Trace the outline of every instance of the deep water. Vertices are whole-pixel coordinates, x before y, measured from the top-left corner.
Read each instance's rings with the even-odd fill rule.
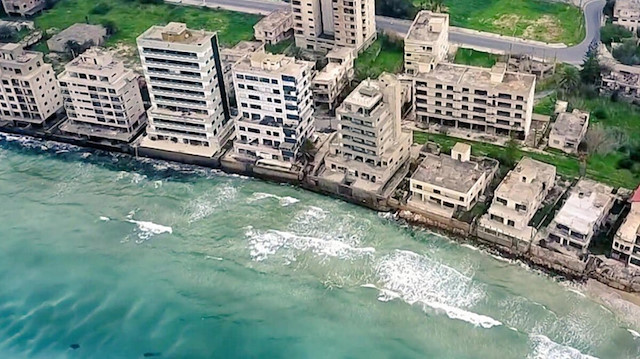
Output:
[[[65,145],[0,135],[0,358],[271,358],[587,358],[640,358],[639,330],[619,312],[609,310],[582,294],[580,285],[561,282],[518,263],[500,259],[470,245],[462,245],[428,231],[407,227],[388,214],[378,213],[288,186],[223,174],[217,171],[93,151]]]

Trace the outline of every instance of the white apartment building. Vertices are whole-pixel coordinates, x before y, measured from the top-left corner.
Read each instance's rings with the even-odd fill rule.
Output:
[[[146,122],[146,116],[136,76],[132,70],[125,68],[123,62],[115,58],[113,52],[107,51],[94,47],[86,51],[67,64],[58,79],[64,100],[64,106],[69,119],[59,128],[64,132],[77,134],[93,138],[114,140],[124,142],[129,142],[142,131]]]
[[[240,115],[235,121],[236,138],[234,142],[234,152],[238,155],[252,159],[268,159],[293,163],[296,159],[303,143],[314,134],[312,97],[310,85],[314,62],[303,61],[290,57],[262,52],[256,52],[242,59],[233,66],[234,87]]]
[[[2,0],[3,7],[6,14],[11,15],[16,15],[25,17],[28,16],[32,16],[45,9],[46,5],[46,0]]]
[[[37,126],[41,126],[62,108],[63,99],[51,65],[43,61],[43,53],[24,50],[23,44],[7,43],[0,46],[0,79],[2,83],[0,94],[0,120],[9,121],[21,124],[29,124]]]
[[[241,59],[249,55],[254,52],[265,52],[265,44],[259,41],[241,41],[231,48],[222,48],[220,51],[220,56],[223,69],[223,74],[225,90],[230,101],[230,106],[235,106],[235,94],[233,86],[233,78],[232,71],[233,65]]]
[[[151,107],[148,111],[148,121],[147,134],[141,143],[141,147],[173,152],[177,152],[207,157],[213,156],[224,144],[232,133],[232,128],[224,83],[223,71],[219,52],[217,36],[215,32],[188,29],[185,24],[172,22],[165,26],[153,26],[137,38],[138,48],[151,100]]]
[[[320,51],[327,51],[335,46],[350,47],[360,51],[374,41],[376,36],[375,0],[291,0],[293,20],[293,27],[296,46],[305,49]]]
[[[292,33],[293,19],[290,11],[278,10],[280,11],[275,11],[263,18],[254,26],[254,36],[257,40],[267,44],[274,45],[286,39],[291,37]]]
[[[427,154],[410,179],[410,188],[411,196],[409,202],[430,212],[450,217],[458,210],[469,211],[477,202],[480,197],[485,191],[499,165],[498,161],[492,159],[476,158],[471,157],[471,146],[464,143],[457,143],[452,149],[450,154]]]
[[[345,88],[353,77],[354,73],[354,56],[352,48],[335,48],[327,53],[326,57],[328,61],[327,65],[315,75],[312,81],[312,89],[314,104],[315,107],[326,106],[331,111],[334,107],[340,94]]]
[[[624,262],[633,268],[640,269],[640,188],[637,188],[630,200],[631,204],[631,209],[624,221],[616,233],[612,245],[612,251],[611,256]]]
[[[330,173],[336,173],[341,179],[345,177],[356,186],[366,183],[384,185],[408,159],[412,138],[412,133],[401,129],[402,85],[395,75],[387,73],[382,73],[377,80],[366,80],[361,82],[355,90],[350,93],[336,111],[338,122],[338,132],[336,137],[330,145],[330,149],[325,158],[325,166]]]
[[[409,74],[416,74],[433,70],[436,64],[446,59],[448,54],[449,46],[448,36],[449,32],[449,15],[427,11],[420,11],[416,16],[406,35],[404,43],[404,63],[405,71]]]
[[[534,75],[510,72],[506,71],[506,64],[500,62],[490,69],[461,65],[439,63],[429,72],[419,73],[415,78],[415,86],[414,106],[417,120],[428,126],[430,130],[439,131],[449,128],[460,130],[466,133],[479,133],[517,138],[523,140],[529,135],[533,110],[536,79]]]
[[[616,0],[614,6],[612,23],[620,25],[626,28],[635,34],[639,28],[640,22],[640,0]]]
[[[586,112],[575,109],[571,112],[563,112],[558,115],[555,122],[553,123],[550,131],[548,144],[550,148],[555,148],[567,153],[577,153],[579,146],[586,134],[589,122],[590,114]]]
[[[592,238],[603,225],[615,201],[612,187],[586,179],[581,179],[571,191],[569,196],[550,224],[545,229],[546,234],[545,239],[548,243],[556,243],[579,254],[586,253]]]
[[[555,183],[556,167],[524,156],[514,169],[510,171],[495,191],[493,200],[488,212],[480,220],[480,229],[492,235],[504,235],[522,240],[531,241],[536,231],[529,223]]]

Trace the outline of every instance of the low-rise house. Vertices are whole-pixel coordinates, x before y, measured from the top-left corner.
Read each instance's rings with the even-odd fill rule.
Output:
[[[480,226],[483,231],[493,235],[511,237],[526,241],[532,241],[536,229],[528,225],[549,192],[555,184],[556,170],[554,166],[527,157],[523,157],[515,168],[509,172],[495,191],[493,200],[488,212],[481,218]]]
[[[416,74],[420,72],[428,72],[432,70],[437,63],[446,59],[449,47],[448,35],[449,31],[449,15],[427,11],[420,11],[416,16],[406,35],[404,43],[404,63],[405,71],[409,74]]]
[[[293,20],[291,12],[287,10],[279,10],[271,13],[259,21],[254,27],[254,36],[257,40],[267,44],[274,45],[292,36],[293,32]]]
[[[606,221],[607,216],[615,201],[612,187],[586,179],[581,179],[571,191],[566,201],[543,233],[544,240],[547,246],[558,249],[560,245],[564,251],[573,252],[579,254],[585,254],[593,237]]]
[[[401,123],[402,85],[395,75],[383,72],[377,80],[366,80],[361,82],[356,89],[351,92],[336,111],[338,119],[338,134],[331,143],[329,152],[325,158],[326,174],[335,182],[340,182],[376,192],[408,161],[412,137],[411,132],[402,130]]]
[[[541,61],[536,59],[529,55],[511,55],[508,60],[508,70],[514,72],[528,73],[529,74],[535,75],[538,80],[545,78],[553,74],[557,64],[554,62]]]
[[[450,217],[458,210],[468,211],[475,205],[490,183],[499,166],[498,160],[484,158],[475,158],[471,156],[471,146],[464,143],[457,143],[452,149],[450,155],[444,154],[437,155],[433,154],[427,154],[410,179],[410,190],[411,194],[410,203],[431,212]]]
[[[616,0],[614,6],[612,23],[622,26],[634,33],[638,30],[640,22],[640,0]]]
[[[59,82],[64,99],[64,104],[68,118],[60,127],[61,131],[96,139],[103,139],[128,143],[142,131],[146,123],[146,117],[137,77],[132,70],[125,67],[122,61],[114,57],[114,53],[97,48],[91,48],[67,64],[64,71],[59,75]]]
[[[46,5],[46,0],[2,0],[3,5],[5,13],[9,15],[15,15],[24,17],[28,16],[32,16],[45,9]]]
[[[354,73],[354,59],[353,48],[338,47],[333,49],[326,55],[328,62],[324,68],[316,74],[312,81],[312,89],[315,107],[327,106],[329,110],[333,109],[340,94],[348,84],[353,77]]]
[[[613,240],[611,256],[626,263],[631,267],[640,269],[640,187],[638,187],[630,199],[631,207],[630,211],[622,224],[617,231]]]
[[[611,93],[616,92],[622,97],[632,100],[640,100],[640,66],[631,66],[620,64],[614,64],[609,72],[602,75],[602,90]]]
[[[566,153],[577,153],[579,145],[585,137],[588,128],[590,113],[574,109],[571,113],[567,112],[563,112],[558,115],[555,122],[552,125],[549,137],[549,147],[561,150]]]
[[[50,51],[57,52],[66,52],[73,49],[68,48],[70,43],[77,43],[80,48],[87,48],[93,46],[102,46],[107,37],[107,31],[102,25],[93,25],[82,23],[76,23],[58,33],[47,40],[47,45]]]

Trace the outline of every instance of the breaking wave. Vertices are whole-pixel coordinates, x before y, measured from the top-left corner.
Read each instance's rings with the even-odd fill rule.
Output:
[[[285,207],[299,202],[299,199],[292,197],[287,196],[283,197],[269,193],[259,192],[255,192],[248,200],[249,204],[250,203],[258,201],[269,198],[277,199],[281,206]]]
[[[545,336],[540,334],[530,334],[530,339],[533,349],[532,353],[529,354],[528,359],[597,359],[597,358],[580,352],[580,351],[572,347],[559,344]]]
[[[137,221],[132,219],[128,219],[127,222],[132,223],[137,225],[139,239],[143,241],[149,239],[155,235],[166,233],[172,234],[173,232],[172,227],[162,225],[158,224],[148,221]]]

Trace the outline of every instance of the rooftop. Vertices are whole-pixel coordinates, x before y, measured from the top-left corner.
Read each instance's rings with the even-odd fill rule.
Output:
[[[571,191],[571,194],[553,220],[557,223],[561,223],[584,234],[588,233],[593,228],[595,224],[614,199],[612,194],[613,188],[590,180],[581,179]]]
[[[422,161],[410,179],[436,185],[451,190],[462,193],[466,193],[472,188],[485,172],[491,171],[495,164],[490,161],[477,161],[473,160],[464,162],[453,158],[447,154],[433,155],[435,154],[427,154],[426,158]]]
[[[57,42],[74,40],[80,43],[84,43],[87,39],[91,39],[102,36],[102,37],[106,36],[106,30],[103,26],[99,25],[94,25],[83,23],[77,23],[68,27],[52,37],[51,40]]]
[[[210,38],[217,33],[201,30],[194,30],[188,29],[184,23],[171,22],[164,26],[153,26],[138,37],[138,40],[158,41],[176,43],[186,44],[205,45],[211,41]]]
[[[570,137],[571,138],[577,138],[581,136],[583,129],[589,118],[589,113],[574,109],[571,113],[567,112],[563,112],[559,114],[555,122],[552,126],[551,133],[553,135]]]
[[[535,75],[505,71],[501,68],[500,64],[496,64],[492,69],[463,65],[443,63],[439,63],[432,71],[420,74],[416,79],[434,80],[447,83],[466,85],[473,87],[485,89],[492,89],[509,93],[515,92],[524,94],[528,94],[535,85]]]
[[[361,82],[346,98],[342,103],[347,103],[366,108],[371,108],[378,103],[383,96],[380,83],[376,80],[367,79]]]
[[[623,223],[619,228],[616,234],[620,240],[629,240],[634,244],[638,234],[640,234],[640,211],[636,211],[632,210],[628,214]]]
[[[24,50],[23,44],[13,43],[6,43],[1,45],[0,46],[0,51],[1,57],[0,61],[6,62],[17,63],[26,63],[38,57],[42,57],[42,54],[38,52]]]
[[[77,57],[67,64],[67,66],[74,66],[93,69],[112,69],[119,65],[121,62],[116,59],[114,59],[113,52],[105,50],[99,47],[92,47]]]
[[[407,40],[422,41],[434,41],[438,39],[441,33],[445,30],[445,26],[448,26],[449,20],[449,14],[433,13],[429,11],[420,11],[416,16],[409,30],[405,39]]]
[[[518,164],[515,169],[511,170],[497,188],[495,193],[501,197],[508,198],[519,203],[531,203],[545,187],[552,183],[555,178],[556,172],[555,166],[538,161],[527,157],[523,157]]]
[[[313,62],[298,60],[293,57],[286,56],[281,54],[273,54],[266,52],[254,52],[249,56],[242,58],[235,66],[235,70],[260,70],[272,73],[295,75],[305,70],[309,71],[313,68],[314,64]]]
[[[343,66],[337,63],[333,63],[329,62],[323,69],[317,73],[312,82],[328,82],[332,81],[340,76]]]
[[[614,8],[616,13],[620,11],[629,11],[640,12],[640,0],[616,0],[615,3]]]
[[[287,10],[278,10],[271,13],[263,18],[255,25],[254,24],[254,29],[262,29],[262,31],[272,29],[280,25],[286,21],[291,18],[291,12]]]

